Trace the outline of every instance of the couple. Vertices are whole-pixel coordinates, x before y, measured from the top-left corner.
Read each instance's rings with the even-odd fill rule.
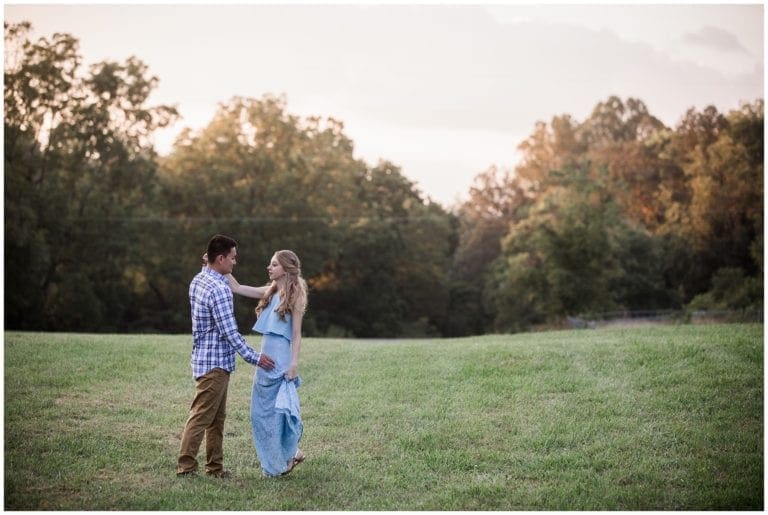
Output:
[[[241,285],[231,275],[237,256],[237,244],[232,238],[216,234],[208,244],[203,270],[192,279],[189,290],[192,320],[193,348],[191,362],[196,388],[188,419],[182,435],[177,467],[177,476],[195,475],[198,467],[196,457],[204,436],[206,441],[206,475],[225,479],[231,475],[223,466],[223,438],[229,375],[235,369],[235,352],[239,353],[247,362],[257,366],[253,384],[251,414],[254,442],[264,475],[272,477],[286,474],[305,459],[298,446],[303,430],[296,387],[301,383],[297,369],[301,338],[301,324],[307,301],[306,283],[302,277],[298,257],[288,249],[275,252],[267,268],[272,283],[261,287]],[[261,352],[254,351],[238,332],[233,310],[233,292],[260,300],[256,309],[257,321],[253,329],[263,334]]]

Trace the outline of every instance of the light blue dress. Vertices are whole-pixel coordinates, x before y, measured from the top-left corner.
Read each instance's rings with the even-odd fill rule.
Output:
[[[269,304],[261,313],[252,330],[263,334],[261,352],[271,357],[276,365],[270,372],[257,367],[254,378],[251,405],[251,418],[254,442],[263,473],[268,476],[277,476],[287,471],[289,462],[295,455],[298,449],[298,444],[303,432],[297,388],[302,383],[299,377],[289,382],[284,376],[291,362],[292,319],[290,314],[285,314],[285,320],[281,320],[275,310],[280,302],[279,294],[274,294]]]

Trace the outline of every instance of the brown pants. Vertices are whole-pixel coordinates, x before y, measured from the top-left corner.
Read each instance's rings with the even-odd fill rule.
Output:
[[[196,457],[204,435],[206,442],[206,473],[213,474],[223,471],[223,443],[224,425],[226,414],[226,402],[229,379],[229,374],[221,368],[215,368],[197,379],[195,394],[190,410],[189,416],[182,435],[178,460],[177,473],[183,473],[197,470],[198,465]]]

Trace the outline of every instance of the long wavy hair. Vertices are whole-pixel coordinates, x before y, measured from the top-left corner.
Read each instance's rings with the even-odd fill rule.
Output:
[[[286,313],[292,314],[296,311],[303,314],[306,310],[307,304],[307,285],[301,274],[301,265],[298,256],[290,250],[278,250],[274,256],[285,272],[285,275],[271,283],[265,295],[259,302],[255,310],[257,318],[269,304],[274,294],[278,293],[280,297],[280,302],[276,310],[281,320],[285,320]]]

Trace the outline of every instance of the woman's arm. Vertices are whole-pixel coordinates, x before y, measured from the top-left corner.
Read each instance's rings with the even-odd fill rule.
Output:
[[[296,310],[292,315],[292,336],[291,351],[292,355],[290,364],[285,374],[286,379],[291,380],[298,376],[298,359],[301,347],[301,330],[303,315],[303,311],[299,310]]]
[[[229,282],[230,289],[236,294],[247,297],[260,299],[264,296],[268,288],[268,286],[255,287],[246,285],[242,285],[236,280],[232,274],[227,274],[227,278]]]

